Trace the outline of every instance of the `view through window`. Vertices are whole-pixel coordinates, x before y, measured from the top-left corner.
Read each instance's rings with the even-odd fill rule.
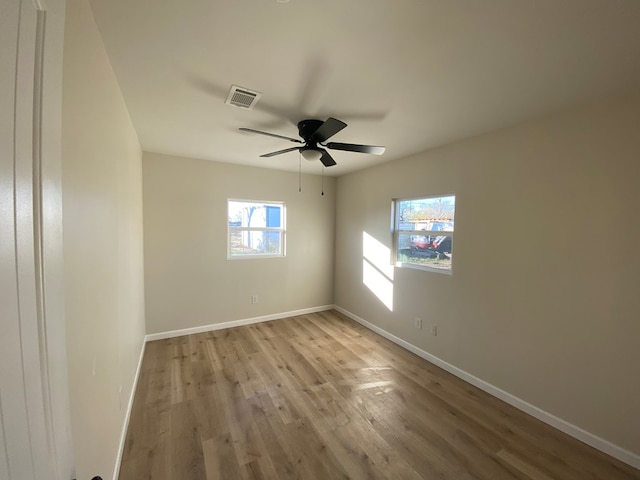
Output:
[[[285,256],[285,205],[281,202],[263,202],[243,200],[230,200],[228,202],[228,258],[248,257]]]
[[[433,197],[426,197],[410,199],[394,200],[394,239],[396,258],[398,264],[445,272],[450,272],[452,267],[455,207],[455,195]]]

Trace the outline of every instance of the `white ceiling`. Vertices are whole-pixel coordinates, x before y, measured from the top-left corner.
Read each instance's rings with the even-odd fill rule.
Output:
[[[469,136],[507,126],[596,98],[640,88],[640,0],[289,0],[90,0],[93,10],[143,149],[147,151],[295,171],[298,167],[298,152],[260,159],[260,154],[295,146],[284,140],[237,131],[241,126],[297,138],[296,123],[301,119],[336,117],[350,125],[330,141],[384,145],[388,148],[383,156],[331,151],[338,165],[325,170],[328,175],[338,175],[402,157]],[[262,98],[252,111],[224,105],[231,84],[262,92]],[[303,161],[303,172],[320,173],[321,163]]]

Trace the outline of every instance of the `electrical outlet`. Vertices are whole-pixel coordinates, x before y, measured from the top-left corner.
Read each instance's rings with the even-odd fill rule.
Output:
[[[251,298],[251,304],[257,304],[258,302],[258,296],[256,295],[252,295]]]
[[[422,328],[422,322],[421,318],[416,317],[415,319],[414,317],[414,327],[417,329],[421,330]]]
[[[438,332],[437,331],[437,325],[432,325],[431,328],[431,332],[433,336],[437,336]]]

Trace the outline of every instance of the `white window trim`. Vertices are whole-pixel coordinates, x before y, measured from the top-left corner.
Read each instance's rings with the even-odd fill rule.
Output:
[[[399,239],[401,235],[412,235],[437,236],[442,235],[443,231],[429,230],[399,230],[398,227],[397,209],[398,203],[403,201],[456,196],[454,193],[421,196],[400,198],[396,198],[392,199],[391,208],[391,224],[392,242],[391,263],[399,268],[406,268],[431,272],[452,276],[453,272],[453,260],[451,263],[451,267],[447,269],[433,267],[426,265],[422,265],[414,263],[404,262],[398,260],[398,251]],[[455,226],[453,232],[445,232],[449,237],[450,235],[452,246],[454,243]]]
[[[234,260],[259,259],[274,258],[282,258],[286,256],[286,205],[284,201],[262,200],[227,198],[226,208],[227,230],[227,260]],[[276,205],[282,208],[281,227],[233,227],[229,225],[228,215],[230,202],[240,202],[267,205]],[[280,233],[281,252],[278,254],[263,254],[231,255],[231,244],[230,240],[232,231],[261,232],[276,232]]]

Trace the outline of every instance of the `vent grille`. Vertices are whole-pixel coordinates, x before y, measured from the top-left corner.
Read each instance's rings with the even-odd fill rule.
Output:
[[[261,96],[261,93],[248,90],[244,88],[233,85],[231,88],[225,103],[231,105],[242,108],[251,110],[255,105]]]

